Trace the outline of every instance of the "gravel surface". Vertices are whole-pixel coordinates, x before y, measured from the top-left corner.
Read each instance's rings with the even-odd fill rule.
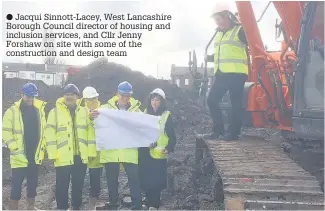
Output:
[[[197,168],[194,164],[195,148],[195,135],[199,133],[204,133],[209,132],[212,123],[210,117],[204,113],[202,107],[198,104],[190,99],[189,94],[163,80],[158,80],[145,77],[142,73],[132,71],[128,68],[114,63],[108,63],[103,60],[99,60],[83,69],[83,72],[69,79],[69,82],[75,83],[81,90],[86,86],[91,85],[95,87],[100,94],[100,99],[103,103],[115,94],[118,83],[127,80],[133,85],[135,93],[134,97],[144,103],[149,92],[156,88],[162,88],[166,92],[168,105],[172,112],[177,138],[177,144],[174,153],[171,154],[168,160],[168,164],[169,182],[167,190],[163,191],[161,209],[169,210],[174,209],[185,209],[189,210],[200,209],[208,210],[223,209],[223,205],[213,200],[219,195],[223,193],[216,191],[215,183],[218,179],[211,158],[204,159],[201,166],[202,172],[199,177],[195,177]],[[40,170],[37,201],[38,208],[43,209],[56,209],[55,194],[55,170],[52,164],[47,161],[42,166]],[[307,170],[312,172],[324,167],[323,153],[316,152],[311,150],[307,151],[291,150],[289,155]],[[20,98],[19,92],[26,80],[14,79],[4,79],[3,84],[3,110],[7,109],[14,101]],[[242,134],[262,137],[280,147],[286,142],[279,131],[264,129],[245,128]],[[9,154],[6,148],[3,148],[3,206],[6,205],[10,196],[10,177]],[[60,96],[61,89],[56,87],[49,87],[41,82],[37,82],[40,90],[40,98],[50,102],[50,107],[54,105],[55,100]],[[120,199],[129,195],[126,175],[122,172],[120,175]],[[104,204],[108,199],[107,189],[105,177],[105,172],[103,172],[102,183],[102,192],[99,204]],[[85,180],[83,203],[87,203],[89,192],[89,175],[87,174]],[[26,194],[26,182],[24,182],[22,197],[20,208],[25,210],[26,206],[25,200]],[[122,210],[128,207],[121,207]],[[321,174],[317,176],[321,178]]]

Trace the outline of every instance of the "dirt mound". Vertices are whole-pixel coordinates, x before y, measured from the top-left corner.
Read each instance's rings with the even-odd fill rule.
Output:
[[[193,166],[195,150],[195,133],[203,133],[208,131],[211,124],[211,120],[209,116],[205,114],[202,107],[190,98],[190,93],[185,92],[175,85],[170,84],[168,80],[160,80],[146,77],[143,73],[131,70],[130,68],[114,63],[109,63],[102,59],[96,61],[84,68],[77,74],[70,77],[67,83],[75,83],[81,91],[87,86],[92,86],[96,88],[100,95],[99,99],[103,103],[115,95],[118,84],[123,81],[127,81],[132,84],[134,91],[134,97],[144,103],[147,97],[152,90],[156,88],[162,88],[166,94],[167,103],[173,117],[177,139],[177,143],[175,151],[169,158],[169,167],[168,171],[172,178],[172,183],[169,191],[164,193],[163,199],[164,203],[163,209],[188,209],[189,197],[200,196],[206,192],[210,193],[209,185],[201,190],[198,190],[195,186],[195,182],[192,175],[194,170]],[[204,209],[214,207],[213,203],[203,204],[196,204],[197,208]],[[125,189],[121,189],[121,194],[125,193]],[[86,185],[89,183],[86,180]],[[121,184],[122,187],[126,185]]]
[[[70,77],[68,82],[76,84],[81,91],[87,86],[91,86],[95,87],[100,94],[100,101],[107,101],[107,99],[113,96],[116,92],[118,84],[123,81],[127,81],[131,83],[133,87],[134,91],[134,97],[142,102],[144,102],[146,98],[151,91],[156,88],[160,88],[164,90],[168,99],[170,100],[181,99],[187,99],[187,97],[182,90],[175,85],[170,84],[168,80],[160,80],[146,77],[143,73],[137,71],[133,71],[129,68],[119,64],[113,63],[108,63],[98,60],[83,68],[79,74]]]
[[[2,87],[3,85],[3,94],[2,98],[3,106],[3,112],[13,104],[13,103],[21,98],[21,90],[24,84],[31,82],[35,83],[39,90],[39,99],[49,102],[51,108],[52,106],[53,108],[55,100],[58,98],[61,92],[61,89],[57,87],[53,86],[49,86],[42,81],[36,80],[37,81],[31,80],[27,80],[16,78],[5,78],[4,77]]]
[[[162,88],[166,94],[168,106],[172,113],[177,139],[177,143],[175,151],[169,158],[169,175],[173,175],[170,190],[163,193],[163,202],[162,209],[187,209],[188,200],[207,192],[209,184],[201,190],[197,190],[194,184],[192,177],[195,147],[195,132],[199,133],[207,131],[211,124],[210,118],[204,114],[202,107],[194,101],[190,99],[189,93],[184,92],[178,87],[169,83],[169,81],[149,78],[140,72],[133,71],[129,68],[122,65],[107,62],[107,60],[100,59],[85,67],[77,74],[70,77],[67,83],[73,83],[77,85],[81,91],[87,86],[92,86],[96,88],[100,95],[100,101],[104,103],[115,94],[118,84],[123,81],[128,81],[133,85],[134,93],[134,97],[139,100],[144,104],[147,97],[152,90],[156,88]],[[50,170],[42,171],[40,178],[40,182],[38,192],[40,193],[37,199],[37,204],[40,208],[55,209],[54,191],[47,191],[53,189],[55,185],[55,173],[49,164],[43,164],[44,168]],[[19,79],[3,79],[3,109],[8,108],[12,103],[20,98],[21,87],[28,81]],[[62,92],[61,88],[47,86],[44,82],[35,81],[40,91],[39,98],[51,103],[52,108],[55,102]],[[9,172],[2,175],[5,177],[3,190],[7,190],[8,194],[4,194],[3,201],[4,205],[8,201],[10,190],[9,159],[4,159],[3,172]],[[127,181],[125,175],[121,177],[120,188],[121,196],[127,192]],[[89,177],[87,176],[85,181],[84,196],[83,202],[87,203],[88,199]],[[107,201],[107,194],[105,178],[102,178],[103,184],[103,202]],[[196,207],[203,209],[207,208],[211,209],[212,203],[209,202],[210,206],[201,203]],[[48,181],[54,181],[49,183]]]

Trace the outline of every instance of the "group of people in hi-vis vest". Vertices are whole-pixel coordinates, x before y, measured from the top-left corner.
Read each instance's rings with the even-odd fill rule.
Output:
[[[53,161],[56,171],[56,183],[55,196],[58,210],[69,210],[69,186],[72,182],[71,201],[71,209],[76,210],[81,210],[84,182],[87,170],[89,169],[90,192],[89,202],[83,209],[90,210],[95,210],[101,190],[101,177],[103,169],[105,169],[109,196],[109,201],[99,209],[115,210],[119,208],[118,181],[121,166],[127,174],[132,204],[130,209],[137,210],[146,208],[154,210],[159,208],[161,193],[167,186],[167,154],[173,152],[176,142],[176,138],[171,114],[166,105],[166,97],[164,91],[158,88],[152,91],[149,95],[147,104],[144,112],[151,115],[161,116],[160,127],[164,128],[156,142],[147,147],[138,148],[96,151],[96,137],[93,120],[99,116],[98,108],[118,109],[133,112],[142,112],[140,108],[141,103],[132,97],[133,92],[132,85],[126,81],[119,84],[116,96],[110,99],[102,106],[98,99],[99,95],[95,88],[87,86],[83,91],[81,100],[77,98],[81,93],[76,85],[70,83],[64,87],[62,97],[57,99],[55,107],[47,114],[46,109],[47,103],[37,99],[38,89],[34,83],[26,83],[22,89],[21,99],[13,104],[5,113],[3,117],[3,140],[10,151],[10,163],[12,171],[11,186],[11,195],[8,207],[9,210],[18,210],[21,197],[23,179],[27,178],[27,208],[22,209],[36,210],[35,201],[38,178],[38,170],[46,155],[49,160]]]
[[[6,111],[3,118],[3,140],[10,151],[10,162],[12,170],[11,184],[12,188],[9,209],[17,210],[21,194],[22,182],[27,176],[27,209],[36,209],[35,204],[36,189],[38,178],[38,167],[43,161],[46,151],[49,159],[53,161],[56,169],[56,195],[57,208],[61,210],[69,210],[69,185],[72,181],[72,208],[77,210],[81,208],[84,179],[88,167],[90,178],[90,196],[88,209],[95,209],[97,200],[100,194],[102,169],[105,168],[109,196],[109,200],[104,209],[118,209],[118,178],[120,169],[122,166],[128,177],[128,181],[132,202],[132,209],[142,209],[143,202],[141,192],[145,194],[147,208],[152,209],[159,209],[161,191],[167,187],[167,154],[173,151],[176,141],[173,123],[170,112],[167,110],[165,93],[160,89],[153,90],[149,96],[145,112],[152,115],[162,116],[164,127],[164,131],[156,143],[144,148],[134,149],[105,150],[97,152],[93,119],[97,118],[99,114],[96,109],[100,107],[104,108],[125,110],[131,112],[141,112],[140,107],[141,103],[132,97],[133,90],[131,84],[127,82],[121,82],[118,87],[116,96],[109,100],[104,105],[100,104],[97,91],[91,87],[85,88],[82,99],[78,99],[79,90],[74,84],[68,84],[64,89],[63,97],[57,100],[55,108],[50,111],[47,118],[45,110],[46,103],[35,98],[38,94],[37,86],[31,83],[26,84],[22,90],[22,98]],[[212,134],[207,134],[207,138],[214,139],[233,140],[238,138],[241,128],[241,118],[243,110],[242,102],[244,86],[247,79],[249,62],[247,50],[248,45],[244,31],[235,15],[230,12],[229,3],[218,4],[212,16],[218,26],[214,45],[215,55],[205,55],[205,60],[215,64],[215,79],[207,100],[213,123]],[[219,102],[227,91],[229,91],[232,107],[232,119],[227,133],[224,128]]]

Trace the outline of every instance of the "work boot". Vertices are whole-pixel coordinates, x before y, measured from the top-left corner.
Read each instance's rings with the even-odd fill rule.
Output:
[[[130,208],[130,210],[142,210],[142,206],[138,206],[132,205]]]
[[[10,200],[9,203],[9,208],[8,206],[9,210],[18,210],[19,200]]]
[[[90,197],[88,207],[87,211],[88,210],[96,210],[96,206],[97,198],[95,197]]]
[[[230,133],[225,133],[227,134],[221,135],[219,136],[218,139],[227,141],[238,140],[239,139],[238,135],[234,135]]]
[[[27,210],[38,210],[35,206],[35,198],[28,198],[27,201]]]
[[[215,132],[210,133],[206,134],[202,137],[205,139],[217,139],[219,136],[219,134]]]
[[[105,205],[101,207],[96,207],[96,210],[116,210],[120,207],[119,206],[118,204],[112,204],[108,202],[106,203],[105,204]]]
[[[213,132],[203,135],[204,140],[205,139],[218,139],[219,136],[224,134],[222,132],[212,131]]]

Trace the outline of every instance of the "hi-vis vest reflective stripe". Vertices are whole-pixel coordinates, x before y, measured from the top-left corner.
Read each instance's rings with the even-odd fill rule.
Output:
[[[97,155],[94,159],[89,161],[87,166],[89,167],[87,168],[101,168],[105,165],[101,164],[100,163],[100,159],[99,152],[97,152]],[[94,125],[93,121],[90,122],[91,128],[90,126],[88,133],[89,131],[89,136],[88,136],[90,140],[96,140],[96,137]],[[84,98],[78,100],[77,104],[85,107],[89,110],[90,110],[87,105]],[[91,146],[95,147],[92,149],[97,151],[96,146],[96,144],[92,145]],[[101,103],[98,100],[97,104],[99,108]]]
[[[167,157],[167,155],[162,153],[162,150],[166,148],[168,144],[169,138],[165,132],[165,126],[170,113],[169,111],[165,111],[161,116],[159,120],[159,127],[161,135],[160,136],[157,142],[157,146],[155,148],[151,148],[150,150],[150,154],[152,158],[157,159],[166,159]]]
[[[2,133],[3,141],[8,147],[10,151],[10,160],[11,168],[20,168],[28,166],[28,161],[26,156],[24,138],[24,128],[21,111],[20,110],[20,105],[23,100],[20,100],[17,102],[6,111],[3,117]],[[34,99],[34,105],[37,110],[38,118],[38,125],[37,125],[39,133],[40,140],[38,141],[38,145],[35,154],[35,164],[41,164],[44,158],[45,150],[45,146],[44,133],[46,125],[46,122],[44,108],[47,103],[36,99]]]
[[[120,162],[138,164],[138,149],[134,148],[129,148],[131,149],[126,149],[108,150],[104,150],[100,151],[100,163]],[[141,103],[133,98],[131,98],[130,101],[131,107],[127,110],[130,112],[141,112],[140,108],[141,104]],[[107,104],[101,106],[101,108],[119,109],[118,108],[114,103],[118,100],[117,95],[109,100]],[[110,141],[117,141],[119,140],[107,140]],[[108,138],[109,139],[109,135]]]
[[[50,112],[47,123],[46,134],[46,143],[48,155],[49,159],[56,159],[55,164],[56,167],[70,165],[74,164],[74,150],[78,150],[80,156],[83,163],[88,163],[88,157],[96,157],[96,153],[95,140],[90,140],[89,133],[90,123],[88,111],[86,107],[77,106],[75,113],[75,120],[71,119],[70,111],[65,104],[63,98],[59,98],[56,103],[56,107]],[[74,148],[75,141],[77,148]]]
[[[248,58],[246,52],[246,46],[239,40],[238,33],[241,27],[242,26],[235,26],[224,34],[223,32],[219,32],[216,34],[214,48],[215,48],[214,61],[215,65],[214,66],[214,75],[218,69],[222,72],[227,73],[239,73],[248,74]]]

